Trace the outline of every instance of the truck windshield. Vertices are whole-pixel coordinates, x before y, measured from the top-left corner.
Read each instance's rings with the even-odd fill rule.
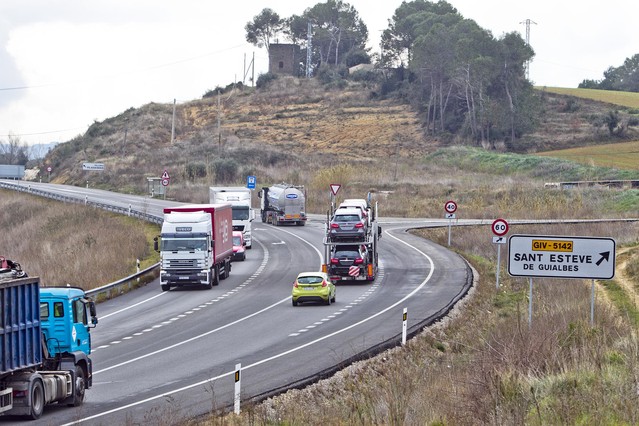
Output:
[[[207,243],[206,239],[191,239],[169,238],[163,238],[162,241],[161,251],[207,251]]]
[[[233,206],[232,209],[232,220],[249,220],[249,207],[247,206]]]

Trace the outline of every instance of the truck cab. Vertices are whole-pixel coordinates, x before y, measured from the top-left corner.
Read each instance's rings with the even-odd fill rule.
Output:
[[[91,339],[89,330],[97,325],[97,319],[94,302],[86,298],[83,289],[72,287],[41,287],[40,292],[40,317],[43,333],[48,351],[51,357],[61,353],[72,353],[79,350],[89,356],[91,352]]]

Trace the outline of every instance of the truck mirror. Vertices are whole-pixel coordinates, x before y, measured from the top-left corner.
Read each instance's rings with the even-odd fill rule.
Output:
[[[159,244],[158,237],[154,237],[154,244],[153,246],[155,251],[158,252],[159,250]]]
[[[91,301],[90,301],[88,305],[89,311],[91,318],[91,323],[94,327],[97,326],[98,322],[97,314],[95,304],[95,302]]]
[[[215,246],[215,240],[211,240],[211,244],[210,245],[212,250]]]

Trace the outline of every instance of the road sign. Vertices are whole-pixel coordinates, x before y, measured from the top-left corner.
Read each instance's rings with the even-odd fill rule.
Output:
[[[450,213],[454,213],[457,209],[457,205],[454,201],[450,200],[445,203],[445,208],[446,212]]]
[[[509,252],[508,273],[513,276],[546,277],[595,279],[610,279],[614,277],[615,269],[615,240],[608,238],[561,236],[546,236],[514,235],[509,238]]]
[[[89,163],[85,162],[82,166],[83,170],[88,171],[101,171],[105,170],[105,167],[103,163]]]
[[[162,175],[162,179],[168,179],[166,180],[170,179],[170,177],[168,171],[165,169]]]
[[[247,176],[247,188],[251,189],[255,189],[256,187],[256,177],[254,176]]]
[[[52,167],[50,166],[48,167],[47,168],[47,172],[51,172],[52,171]]]
[[[505,237],[501,236],[493,236],[492,238],[492,242],[495,244],[506,244],[507,240]]]
[[[335,196],[341,187],[341,184],[330,184],[330,187],[333,195]]]
[[[446,213],[445,216],[446,219],[455,219],[456,217],[455,213]]]
[[[168,186],[170,182],[171,181],[167,178],[161,180],[161,184],[164,186]]]
[[[491,228],[493,233],[498,236],[502,236],[506,234],[509,230],[509,226],[505,219],[497,219],[493,221]]]

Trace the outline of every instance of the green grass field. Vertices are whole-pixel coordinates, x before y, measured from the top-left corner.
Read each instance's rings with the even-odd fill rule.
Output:
[[[621,143],[591,146],[551,151],[538,153],[537,155],[547,157],[558,158],[592,166],[607,167],[625,170],[639,170],[639,141]]]
[[[598,145],[537,153],[541,156],[559,158],[592,166],[607,167],[623,170],[639,170],[639,141],[612,144]],[[639,93],[629,92],[608,91],[604,90],[549,87],[537,87],[538,90],[599,101],[630,108],[639,108]]]
[[[539,90],[554,93],[579,97],[631,108],[639,108],[639,93],[631,92],[625,92],[589,89],[568,88],[548,87],[535,87]]]

